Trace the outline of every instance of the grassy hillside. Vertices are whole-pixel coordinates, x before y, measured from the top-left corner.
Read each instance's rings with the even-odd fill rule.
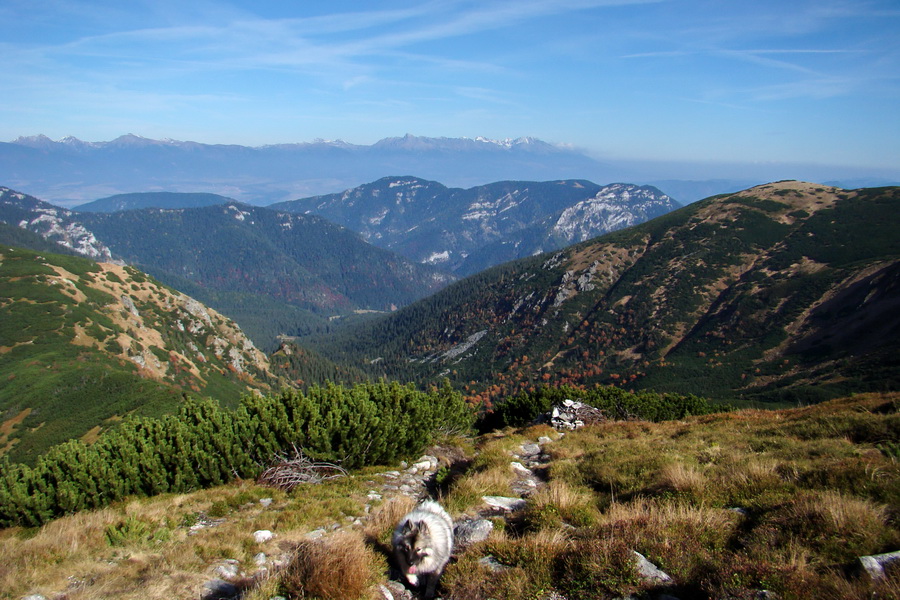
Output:
[[[856,573],[857,557],[900,549],[899,394],[868,394],[798,409],[771,411],[746,410],[658,423],[631,421],[593,425],[561,437],[545,426],[511,429],[472,439],[448,438],[434,452],[440,459],[438,497],[457,520],[486,513],[482,495],[516,496],[517,467],[525,443],[539,442],[546,458],[540,469],[541,481],[521,509],[511,514],[487,516],[494,528],[486,540],[457,550],[442,579],[439,594],[447,600],[557,598],[594,600],[666,594],[685,599],[746,599],[755,598],[859,600],[900,596],[900,574],[891,571],[878,583]],[[413,501],[387,486],[406,465],[391,464],[352,471],[347,477],[285,491],[242,481],[200,492],[126,500],[108,508],[62,518],[39,529],[10,528],[0,532],[0,598],[64,594],[71,600],[106,597],[148,600],[203,596],[211,579],[225,577],[244,600],[267,600],[271,597],[365,599],[383,598],[379,585],[395,585],[388,581],[390,530]],[[654,583],[636,576],[633,551],[638,551],[671,577],[670,583]],[[275,538],[257,543],[252,535],[257,530],[271,530]],[[222,575],[221,565],[234,565],[235,576]]]
[[[392,377],[427,379],[446,376],[482,400],[491,401],[540,383],[579,385],[612,384],[735,400],[791,403],[816,401],[853,391],[900,389],[900,239],[892,222],[900,204],[900,188],[845,190],[801,182],[780,182],[702,201],[630,229],[597,238],[554,253],[506,264],[469,278],[386,319],[359,327],[344,335],[310,341],[331,356]]]
[[[224,403],[235,404],[242,393],[278,385],[265,356],[245,337],[234,323],[183,294],[166,287],[133,268],[94,262],[86,259],[1,246],[0,251],[0,403],[0,452],[15,460],[30,461],[47,447],[66,439],[83,436],[92,437],[127,414],[158,415],[175,410],[185,393],[216,396]]]

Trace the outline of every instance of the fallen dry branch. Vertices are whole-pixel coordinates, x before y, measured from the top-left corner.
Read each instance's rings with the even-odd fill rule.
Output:
[[[264,471],[257,480],[260,484],[288,491],[301,484],[316,484],[346,476],[347,471],[335,463],[313,461],[304,454],[302,450],[294,446],[292,456],[285,455],[276,457],[276,463]]]

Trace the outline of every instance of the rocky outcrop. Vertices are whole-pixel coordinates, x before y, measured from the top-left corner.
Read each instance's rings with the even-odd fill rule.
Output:
[[[599,423],[608,420],[606,414],[601,410],[578,401],[567,399],[561,403],[553,406],[551,410],[542,417],[542,420],[558,430],[574,430],[588,424]]]
[[[900,551],[897,551],[878,555],[864,556],[859,557],[859,569],[874,581],[882,579],[886,576],[888,572],[895,573],[900,573]]]

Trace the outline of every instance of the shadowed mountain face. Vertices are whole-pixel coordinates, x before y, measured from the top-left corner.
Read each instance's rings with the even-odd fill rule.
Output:
[[[427,265],[420,265],[363,241],[358,235],[315,216],[292,214],[233,202],[190,209],[149,209],[102,213],[75,213],[5,188],[0,188],[0,221],[29,230],[93,258],[104,261],[121,260],[140,267],[163,282],[184,291],[238,320],[261,346],[271,350],[274,337],[281,333],[293,334],[332,315],[360,310],[391,311],[437,290],[456,278]]]
[[[583,384],[612,383],[721,397],[792,401],[816,400],[850,389],[896,389],[900,337],[898,303],[900,242],[892,221],[900,205],[900,188],[845,190],[801,182],[780,182],[702,201],[643,224],[552,253],[499,266],[465,280],[382,321],[366,325],[342,340],[321,341],[330,353],[395,376],[424,377],[448,376],[483,397],[496,398],[539,382]]]
[[[439,183],[412,177],[388,177],[344,192],[275,204],[271,207],[298,213],[316,214],[358,232],[370,243],[392,250],[415,261],[440,266],[462,275],[471,274],[500,263],[548,251],[642,222],[678,208],[679,204],[655,188],[628,184],[599,185],[583,180],[538,182],[530,181],[503,181],[468,189],[448,188]]]

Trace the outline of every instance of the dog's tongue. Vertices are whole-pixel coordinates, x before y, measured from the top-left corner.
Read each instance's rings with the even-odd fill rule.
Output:
[[[411,574],[416,574],[417,568],[415,565],[411,565],[408,570],[408,573]]]

